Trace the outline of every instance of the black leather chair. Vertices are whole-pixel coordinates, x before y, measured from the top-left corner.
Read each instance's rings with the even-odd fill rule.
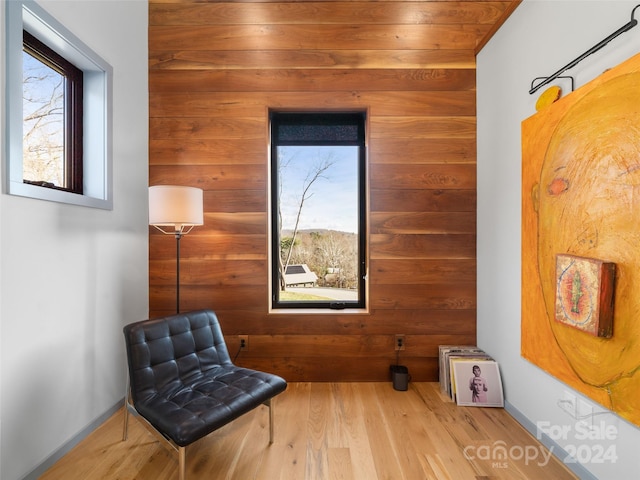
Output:
[[[231,361],[216,314],[209,310],[200,310],[134,323],[123,327],[128,360],[129,380],[125,397],[125,411],[123,441],[127,439],[128,412],[136,413],[178,451],[180,480],[185,478],[185,450],[187,446],[242,415],[263,404],[269,406],[270,445],[273,441],[273,413],[271,399],[286,389],[287,382],[279,376],[236,366]]]

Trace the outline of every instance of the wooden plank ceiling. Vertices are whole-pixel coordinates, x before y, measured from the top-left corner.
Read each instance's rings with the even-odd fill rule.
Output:
[[[417,381],[437,379],[437,345],[476,342],[476,162],[475,53],[516,6],[514,1],[267,1],[205,2],[181,0],[151,0],[149,6],[150,184],[194,185],[205,190],[205,223],[182,240],[181,284],[182,310],[210,308],[218,312],[233,355],[237,349],[236,335],[249,335],[249,349],[238,357],[239,364],[273,371],[292,381],[386,380],[390,363],[395,363],[394,334],[406,334],[406,349],[399,358]],[[369,311],[365,314],[269,314],[268,309],[268,108],[315,109],[368,109],[369,203]],[[150,317],[173,313],[175,301],[175,241],[150,230],[149,270]]]

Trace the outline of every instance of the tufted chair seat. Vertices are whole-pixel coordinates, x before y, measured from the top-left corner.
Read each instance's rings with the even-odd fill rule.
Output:
[[[125,422],[123,439],[125,439],[128,419],[127,411],[133,410],[166,439],[179,453],[179,472],[181,480],[185,479],[185,447],[244,414],[263,404],[269,406],[270,424],[270,444],[273,440],[273,412],[271,406],[271,399],[286,389],[286,381],[279,376],[236,366],[232,363],[215,313],[209,310],[200,310],[131,324],[124,327],[130,381],[125,403]]]

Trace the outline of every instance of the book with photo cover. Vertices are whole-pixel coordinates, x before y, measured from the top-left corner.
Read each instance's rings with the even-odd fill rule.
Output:
[[[453,363],[458,360],[467,360],[471,361],[480,360],[494,360],[489,355],[479,349],[479,351],[454,352],[448,356],[449,384],[449,390],[448,390],[450,398],[454,401],[456,400],[455,394],[456,390],[455,377],[455,372],[453,368]]]
[[[467,357],[459,357],[452,360],[451,364],[453,380],[455,384],[455,400],[458,405],[465,406],[488,407],[504,407],[504,401],[502,385],[499,367],[498,363],[494,360],[482,359],[475,359]]]
[[[452,356],[467,356],[471,355],[486,356],[486,353],[481,349],[476,346],[468,345],[441,345],[439,348],[439,380],[441,391],[452,398],[452,387],[450,375],[450,363],[449,358]]]

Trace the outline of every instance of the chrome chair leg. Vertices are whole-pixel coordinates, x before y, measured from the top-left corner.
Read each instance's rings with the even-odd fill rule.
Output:
[[[273,408],[272,399],[270,399],[265,402],[265,404],[268,408],[269,412],[269,445],[273,444],[274,440],[274,415]]]
[[[178,449],[179,471],[179,480],[185,480],[186,478],[186,447],[179,447]]]
[[[126,441],[128,436],[128,432],[129,410],[129,402],[130,392],[129,377],[127,372],[126,388],[125,390],[124,403],[123,436],[122,441]]]

